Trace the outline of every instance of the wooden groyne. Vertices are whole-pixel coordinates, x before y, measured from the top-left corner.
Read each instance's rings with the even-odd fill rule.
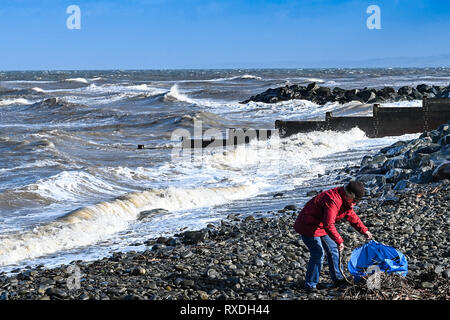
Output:
[[[360,128],[370,138],[401,135],[409,133],[414,133],[432,130],[437,128],[450,120],[450,98],[423,98],[422,103],[422,107],[380,107],[378,103],[373,105],[373,116],[369,117],[333,117],[331,112],[326,112],[324,121],[291,121],[275,120],[275,128],[279,130],[280,137],[286,137],[296,133],[305,132],[329,130],[336,131],[345,131],[355,127]]]
[[[218,147],[235,146],[240,144],[249,143],[251,139],[256,139],[264,141],[270,138],[273,134],[273,133],[279,131],[276,129],[262,129],[240,128],[228,128],[227,130],[226,139],[217,139],[213,137],[205,139],[184,139],[184,137],[181,137],[182,148],[195,148]]]
[[[275,120],[275,129],[230,128],[228,128],[226,133],[225,138],[205,138],[197,139],[181,137],[181,147],[190,149],[235,146],[237,145],[249,143],[252,139],[265,140],[276,134],[283,138],[295,134],[303,132],[320,131],[328,130],[337,131],[347,131],[355,127],[360,128],[370,138],[401,135],[411,133],[415,133],[433,130],[437,128],[441,125],[450,121],[450,98],[423,98],[422,103],[422,107],[380,107],[378,103],[373,105],[373,116],[353,116],[333,117],[332,112],[326,112],[324,121],[291,121]],[[143,145],[138,145],[138,149],[148,149]]]

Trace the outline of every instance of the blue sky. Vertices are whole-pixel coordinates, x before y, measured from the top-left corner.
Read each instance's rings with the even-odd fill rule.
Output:
[[[450,66],[450,0],[428,0],[339,1],[325,0],[267,1],[225,0],[219,1],[181,0],[0,0],[0,70],[109,69],[233,68],[324,67],[421,66]],[[81,30],[69,30],[66,26],[67,15],[66,8],[70,5],[78,5],[81,10]],[[368,5],[378,5],[381,11],[381,30],[369,30],[365,23],[369,16],[366,12]]]

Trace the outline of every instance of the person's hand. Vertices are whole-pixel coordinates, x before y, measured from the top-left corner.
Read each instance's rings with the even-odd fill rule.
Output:
[[[338,246],[338,248],[339,252],[343,251],[344,247],[344,243],[340,243]]]
[[[366,230],[365,235],[368,240],[373,239],[373,237],[371,233],[369,232],[371,231],[367,231]]]

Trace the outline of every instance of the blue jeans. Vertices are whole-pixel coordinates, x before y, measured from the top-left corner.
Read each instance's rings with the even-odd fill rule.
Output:
[[[320,237],[308,237],[302,235],[302,239],[310,251],[310,259],[307,268],[305,282],[305,287],[310,288],[315,288],[319,281],[320,274],[325,254],[326,252],[330,275],[330,276],[333,281],[342,280],[343,277],[339,269],[339,252],[336,243],[327,235]]]

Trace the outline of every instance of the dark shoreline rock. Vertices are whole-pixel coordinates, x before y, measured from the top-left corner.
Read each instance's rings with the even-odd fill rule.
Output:
[[[252,101],[256,102],[273,103],[295,99],[299,99],[308,100],[320,105],[323,105],[329,102],[338,102],[342,104],[352,101],[358,101],[362,103],[382,103],[391,101],[400,101],[419,100],[424,97],[431,98],[438,97],[445,98],[450,97],[450,84],[447,86],[432,86],[424,84],[420,84],[416,88],[408,86],[401,87],[397,90],[391,87],[385,87],[378,89],[373,88],[353,89],[346,90],[338,87],[332,89],[328,87],[320,87],[317,83],[313,82],[306,86],[294,85],[275,88],[270,88],[263,92],[253,96],[239,103],[244,104]]]
[[[386,191],[391,189],[398,190],[404,190],[408,185],[415,184],[424,184],[450,178],[450,141],[446,139],[450,130],[450,122],[449,122],[432,131],[422,133],[419,138],[407,141],[399,141],[389,146],[382,148],[378,154],[365,156],[362,160],[360,169],[354,172],[354,178],[363,182],[370,193],[374,194]]]

